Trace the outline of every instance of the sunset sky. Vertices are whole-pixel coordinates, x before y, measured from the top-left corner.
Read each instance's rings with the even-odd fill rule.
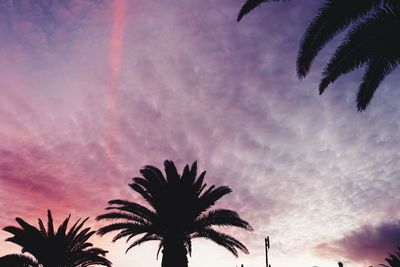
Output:
[[[356,71],[341,78],[320,97],[317,89],[322,70],[342,35],[335,39],[321,52],[306,79],[299,81],[295,74],[296,53],[304,31],[322,1],[308,0],[264,4],[237,24],[236,19],[242,0],[88,0],[20,1],[0,0],[0,228],[15,224],[16,216],[36,225],[38,217],[46,218],[47,209],[52,209],[57,224],[71,213],[73,221],[90,215],[89,225],[96,229],[100,226],[93,218],[104,212],[108,200],[118,198],[135,201],[140,199],[128,186],[131,178],[139,175],[140,168],[149,164],[162,168],[164,159],[172,159],[180,170],[197,159],[200,170],[207,170],[206,184],[227,185],[234,191],[219,202],[218,206],[235,210],[254,227],[254,232],[232,231],[251,250],[249,255],[241,254],[237,258],[210,241],[194,240],[190,267],[234,267],[243,264],[247,267],[265,267],[264,237],[271,236],[270,262],[273,267],[335,267],[340,259],[348,267],[377,266],[400,242],[400,109],[399,70],[394,71],[382,84],[365,113],[356,112],[355,96],[363,71]],[[113,244],[109,235],[93,238],[94,244],[109,251],[108,257],[116,267],[154,267],[162,265],[156,259],[157,243],[147,243],[125,254],[127,246],[123,240]],[[21,251],[19,247],[4,241],[10,234],[0,230],[0,256]]]

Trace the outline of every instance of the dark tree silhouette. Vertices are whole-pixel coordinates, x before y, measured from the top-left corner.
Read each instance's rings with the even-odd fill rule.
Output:
[[[197,178],[197,165],[195,161],[191,167],[186,165],[181,176],[172,161],[166,160],[164,164],[166,176],[157,168],[152,166],[146,166],[140,170],[143,177],[135,177],[130,185],[149,205],[150,209],[140,204],[123,200],[113,200],[109,201],[108,213],[98,216],[97,220],[119,220],[98,230],[98,234],[102,235],[115,231],[120,232],[114,237],[113,242],[121,238],[127,237],[127,241],[142,234],[140,238],[130,244],[126,252],[135,246],[147,241],[156,240],[160,241],[157,257],[161,249],[163,254],[161,266],[166,267],[187,267],[187,254],[191,254],[191,240],[195,238],[203,238],[208,239],[224,247],[238,257],[238,250],[248,253],[247,249],[241,242],[229,235],[223,233],[212,228],[214,226],[234,226],[248,230],[252,230],[251,226],[234,211],[225,209],[210,209],[216,201],[232,191],[228,186],[217,187],[213,185],[207,188],[204,182],[205,170]]]
[[[398,247],[396,251],[388,255],[388,257],[384,260],[388,263],[386,264],[380,264],[381,266],[386,267],[400,267],[400,247]]]
[[[326,0],[319,9],[318,13],[307,28],[300,45],[297,61],[297,72],[299,79],[303,78],[308,74],[313,61],[324,46],[336,35],[351,27],[331,58],[323,73],[319,89],[321,95],[329,84],[334,82],[337,78],[358,68],[365,67],[365,71],[358,92],[356,102],[359,111],[364,111],[370,102],[376,90],[384,79],[388,75],[397,67],[400,61],[400,37],[398,33],[400,26],[400,0],[368,0],[358,1],[336,0]],[[248,0],[242,7],[238,17],[238,21],[245,15],[261,4],[270,1],[262,0]]]
[[[33,258],[29,256],[21,254],[11,254],[1,257],[0,258],[0,266],[3,267],[40,267],[39,263]]]
[[[22,247],[22,253],[28,253],[28,255],[24,254],[11,254],[0,258],[0,266],[25,267],[84,267],[96,265],[101,265],[111,267],[111,263],[104,257],[107,251],[101,249],[93,246],[88,240],[95,232],[90,227],[81,229],[88,218],[82,221],[79,219],[67,232],[67,228],[70,217],[66,218],[56,231],[54,227],[52,215],[49,209],[48,216],[47,230],[41,219],[38,220],[39,228],[32,226],[20,218],[15,218],[20,227],[9,226],[4,228],[4,230],[14,235],[5,240],[16,244]]]

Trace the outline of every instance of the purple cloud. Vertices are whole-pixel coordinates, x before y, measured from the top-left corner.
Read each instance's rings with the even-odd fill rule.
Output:
[[[315,248],[316,253],[324,256],[340,258],[346,259],[350,261],[372,265],[377,265],[380,263],[384,263],[384,260],[388,253],[392,253],[396,248],[400,246],[400,222],[394,222],[392,223],[385,223],[375,226],[367,225],[348,233],[343,237],[328,243],[324,243],[317,246]]]

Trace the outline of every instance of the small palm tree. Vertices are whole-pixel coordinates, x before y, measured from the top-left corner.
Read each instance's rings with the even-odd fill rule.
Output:
[[[359,111],[365,110],[380,84],[400,63],[400,37],[398,33],[400,26],[400,0],[366,0],[358,1],[336,0],[326,0],[319,9],[318,13],[307,28],[300,45],[297,60],[297,74],[300,79],[305,77],[309,72],[312,63],[322,48],[336,35],[352,26],[325,68],[319,87],[320,94],[322,94],[329,84],[334,82],[337,78],[358,68],[365,66],[365,72],[357,94],[357,107]],[[248,0],[242,7],[238,17],[238,21],[256,7],[265,2],[271,2],[267,0]]]
[[[203,238],[208,239],[224,247],[237,257],[239,250],[248,253],[247,249],[241,242],[229,235],[213,229],[213,226],[234,226],[248,230],[252,230],[251,226],[234,211],[225,209],[210,209],[219,199],[231,192],[230,188],[225,186],[215,187],[214,185],[207,188],[204,182],[205,170],[197,178],[197,165],[195,161],[191,167],[186,165],[181,176],[177,171],[173,162],[168,160],[164,162],[166,178],[158,168],[151,166],[146,166],[140,171],[143,177],[135,177],[129,186],[140,195],[150,205],[150,209],[140,204],[123,200],[111,200],[107,209],[112,211],[97,217],[98,220],[120,220],[118,222],[105,226],[97,231],[101,235],[115,231],[120,232],[114,237],[113,242],[121,238],[127,237],[127,241],[137,236],[142,235],[127,248],[126,253],[135,246],[147,241],[156,240],[160,241],[158,253],[162,250],[163,256],[161,266],[166,267],[187,267],[187,254],[191,255],[191,240],[195,238]]]
[[[14,235],[5,240],[16,244],[22,247],[22,253],[27,253],[31,255],[21,254],[11,254],[0,258],[0,263],[8,263],[0,266],[53,267],[85,267],[95,265],[101,265],[111,267],[111,263],[104,257],[107,251],[101,249],[93,246],[88,240],[95,232],[88,228],[81,229],[88,218],[82,221],[78,220],[67,232],[67,228],[70,217],[66,218],[55,232],[51,212],[49,209],[48,216],[47,230],[41,219],[38,220],[39,228],[32,226],[20,218],[15,218],[20,227],[9,226],[4,228],[4,230]]]
[[[387,258],[384,260],[389,264],[380,264],[381,266],[386,267],[400,267],[400,247],[398,247],[396,251],[391,254],[389,254]]]

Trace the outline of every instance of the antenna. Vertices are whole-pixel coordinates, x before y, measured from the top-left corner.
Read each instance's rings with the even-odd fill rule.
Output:
[[[269,237],[268,235],[266,239],[265,237],[265,245],[266,261],[266,267],[271,267],[271,265],[269,265],[268,260],[268,250],[270,247],[270,242]]]

